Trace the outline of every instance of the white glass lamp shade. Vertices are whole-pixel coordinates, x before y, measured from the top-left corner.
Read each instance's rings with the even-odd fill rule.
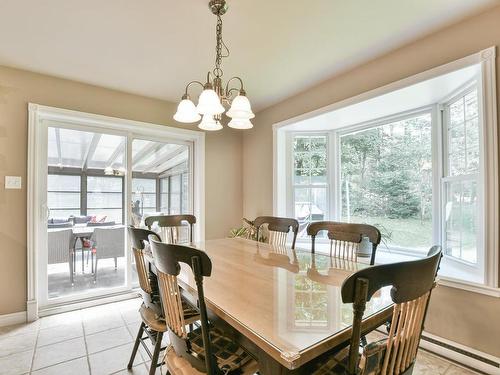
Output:
[[[236,129],[250,129],[254,126],[253,125],[249,119],[243,119],[233,118],[228,124],[229,127]]]
[[[250,119],[255,117],[254,113],[252,112],[250,103],[248,99],[245,95],[237,95],[233,100],[231,106],[226,115],[234,119]]]
[[[197,108],[198,113],[205,115],[213,115],[222,114],[225,110],[220,101],[219,97],[216,92],[212,89],[204,89],[200,95],[198,103]]]
[[[188,99],[182,99],[177,108],[177,112],[175,114],[173,118],[177,121],[183,123],[191,123],[199,121],[201,117],[197,111],[196,107],[192,101]]]
[[[203,130],[212,131],[216,131],[222,129],[223,127],[220,122],[215,120],[213,116],[209,115],[204,115],[202,120],[198,127]]]

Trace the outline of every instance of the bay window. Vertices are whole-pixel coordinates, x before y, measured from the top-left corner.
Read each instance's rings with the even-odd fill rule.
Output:
[[[498,294],[498,224],[498,157],[493,48],[486,52],[468,57],[460,68],[438,69],[415,78],[412,84],[343,106],[338,105],[274,125],[274,215],[296,217],[300,224],[297,246],[308,249],[311,245],[305,229],[310,222],[325,220],[372,224],[381,230],[382,241],[377,250],[376,262],[396,262],[424,256],[433,245],[442,245],[444,257],[441,264],[440,274],[446,285],[463,287],[469,290]],[[329,251],[328,240],[324,234],[316,241],[317,251]]]
[[[299,239],[307,240],[306,226],[310,222],[324,220],[372,224],[381,230],[383,241],[378,250],[388,252],[387,260],[401,260],[398,254],[405,256],[423,256],[432,245],[440,243],[447,257],[442,266],[443,274],[480,284],[484,279],[483,264],[484,250],[480,240],[482,234],[479,214],[482,203],[480,146],[483,141],[479,122],[478,83],[472,81],[466,89],[455,93],[451,100],[416,110],[390,116],[386,118],[323,133],[308,133],[294,132],[289,146],[292,156],[293,173],[291,178],[293,202],[293,214],[300,224]]]

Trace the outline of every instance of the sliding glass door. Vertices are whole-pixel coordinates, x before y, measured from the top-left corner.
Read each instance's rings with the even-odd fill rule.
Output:
[[[93,131],[86,129],[70,128],[55,124],[47,128],[47,239],[46,254],[40,258],[46,278],[46,300],[47,304],[106,294],[126,289],[127,285],[128,264],[126,254],[125,224],[126,220],[126,180],[127,162],[126,156],[127,134],[106,134],[101,129]]]
[[[144,221],[148,216],[187,213],[193,213],[192,162],[193,143],[188,141],[142,137],[138,134],[71,124],[52,121],[46,124],[46,195],[41,195],[47,213],[40,224],[43,228],[45,246],[40,246],[38,255],[39,293],[40,307],[46,307],[128,292],[138,285],[133,260],[128,250],[126,225],[145,227]]]

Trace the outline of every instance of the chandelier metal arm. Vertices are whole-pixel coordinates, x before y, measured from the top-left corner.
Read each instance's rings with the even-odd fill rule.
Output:
[[[226,96],[229,96],[231,92],[235,90],[238,91],[242,95],[246,95],[244,88],[243,80],[240,77],[236,76],[234,77],[233,77],[227,81],[225,90]],[[232,80],[238,80],[240,84],[240,89],[234,88],[229,88],[229,85]]]
[[[182,100],[190,98],[189,97],[188,90],[191,85],[194,84],[199,84],[203,89],[205,85],[201,82],[196,80],[193,81],[189,82],[186,86],[184,95],[182,96]]]

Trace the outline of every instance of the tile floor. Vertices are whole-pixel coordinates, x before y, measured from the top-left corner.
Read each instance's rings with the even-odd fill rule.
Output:
[[[143,351],[138,353],[132,372],[126,369],[133,343],[139,324],[139,315],[137,311],[140,303],[139,299],[135,299],[42,318],[34,323],[0,328],[0,374],[5,375],[31,374],[36,375],[73,375],[146,374],[149,367],[147,354]],[[427,352],[420,351],[414,375],[460,375],[475,374]]]

